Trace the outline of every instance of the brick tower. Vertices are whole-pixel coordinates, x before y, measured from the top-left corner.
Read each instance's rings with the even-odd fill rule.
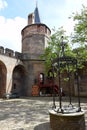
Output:
[[[36,5],[35,11],[32,13],[28,15],[28,25],[22,29],[24,30],[21,31],[22,37],[22,50],[23,58],[23,62],[27,70],[28,74],[28,89],[27,94],[30,95],[31,95],[32,85],[33,87],[34,81],[34,80],[38,80],[38,77],[40,73],[44,73],[44,60],[41,60],[40,56],[43,54],[45,46],[46,46],[50,36],[51,32],[49,28],[44,24],[41,23],[39,15],[38,7]]]

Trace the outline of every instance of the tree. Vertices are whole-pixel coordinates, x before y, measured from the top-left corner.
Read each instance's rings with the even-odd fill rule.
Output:
[[[86,8],[83,4],[82,7],[82,8],[80,13],[76,12],[77,13],[72,13],[74,14],[70,17],[75,21],[74,32],[72,35],[72,42],[75,47],[74,51],[73,51],[77,60],[78,60],[79,66],[79,68],[82,68],[85,61],[86,63],[87,61],[87,6]]]
[[[74,33],[72,38],[72,42],[74,43],[78,43],[79,44],[77,45],[82,47],[83,46],[84,47],[86,43],[87,45],[87,6],[86,8],[83,4],[82,6],[84,8],[82,8],[80,13],[76,12],[77,13],[72,13],[74,14],[70,17],[72,18],[73,18],[73,19],[76,23],[74,27]]]
[[[76,58],[78,62],[78,66],[79,68],[83,68],[84,67],[84,63],[87,63],[87,7],[86,7],[83,5],[80,13],[77,12],[72,14],[73,15],[69,18],[72,18],[75,22],[74,31],[71,37],[72,47],[71,47],[68,39],[69,39],[68,35],[67,37],[65,33],[66,32],[62,27],[57,30],[54,30],[54,34],[50,37],[50,41],[48,43],[48,47],[46,48],[42,57],[44,57],[46,62],[45,63],[46,69],[46,73],[51,67],[51,60],[53,60],[53,59],[62,55],[61,50],[62,49],[61,46],[61,41],[62,43],[61,36],[65,37],[64,38],[64,42],[65,40],[67,44],[65,44],[65,54],[66,56],[70,56]]]
[[[51,67],[52,64],[51,61],[56,58],[62,55],[61,50],[61,45],[62,39],[61,38],[63,35],[63,40],[67,42],[64,42],[65,46],[65,53],[68,54],[66,55],[71,54],[71,49],[68,43],[69,43],[68,36],[66,36],[65,31],[63,28],[63,27],[59,28],[58,30],[54,30],[54,34],[50,37],[50,41],[48,42],[48,46],[46,47],[43,55],[42,56],[45,60],[45,64],[46,72],[48,72],[48,71]]]

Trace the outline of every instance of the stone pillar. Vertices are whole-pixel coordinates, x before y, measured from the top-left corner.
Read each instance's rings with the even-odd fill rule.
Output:
[[[49,112],[50,116],[50,123],[52,130],[85,130],[85,125],[84,112],[80,112],[67,114],[57,113],[52,110]]]

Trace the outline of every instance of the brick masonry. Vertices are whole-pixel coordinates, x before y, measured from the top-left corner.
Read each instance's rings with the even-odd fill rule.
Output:
[[[35,84],[32,88],[32,96],[39,96],[39,87],[36,85]]]

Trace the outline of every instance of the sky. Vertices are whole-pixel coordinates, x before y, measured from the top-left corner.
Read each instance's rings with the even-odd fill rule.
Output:
[[[87,0],[36,0],[38,1],[34,0],[0,0],[0,46],[4,46],[2,47],[7,48],[14,50],[15,51],[21,52],[21,34],[21,30],[26,26],[27,26],[28,19],[28,15],[33,12],[34,12],[36,6],[36,2],[37,4],[41,21],[41,23],[43,23],[47,25],[51,30],[55,27],[57,29],[62,26],[63,26],[66,31],[67,31],[68,36],[73,30],[74,23],[71,18],[70,20],[68,17],[74,12],[80,12],[82,7],[82,4],[86,6],[87,6]]]

